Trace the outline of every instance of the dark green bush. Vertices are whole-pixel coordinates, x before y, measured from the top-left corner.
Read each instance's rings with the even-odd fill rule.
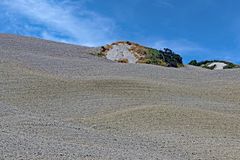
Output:
[[[165,48],[164,51],[160,50],[158,50],[151,48],[147,48],[146,58],[145,63],[149,64],[162,65],[172,67],[178,67],[183,66],[182,61],[182,57],[179,55],[175,54],[172,50],[168,49]]]
[[[232,63],[229,63],[228,65],[223,68],[225,69],[229,69],[238,68],[238,66]]]
[[[193,60],[189,62],[189,65],[198,66],[199,66],[197,61],[195,60]]]

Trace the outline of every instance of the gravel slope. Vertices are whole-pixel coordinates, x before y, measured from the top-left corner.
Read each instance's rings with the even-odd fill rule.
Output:
[[[148,65],[134,64],[120,64],[93,56],[97,49],[11,35],[1,34],[0,39],[0,159],[141,159],[184,159],[239,159],[240,155],[240,69],[212,71],[190,66],[178,69]]]

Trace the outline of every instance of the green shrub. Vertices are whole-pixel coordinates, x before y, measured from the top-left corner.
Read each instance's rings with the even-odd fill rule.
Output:
[[[179,55],[174,53],[172,50],[168,49],[165,48],[164,51],[160,50],[153,49],[151,48],[147,48],[146,63],[149,64],[161,65],[171,67],[181,67],[183,66],[182,61],[182,57]]]
[[[195,60],[193,60],[189,62],[189,65],[198,66],[198,62]]]
[[[223,68],[225,69],[229,69],[238,68],[238,66],[234,64],[230,63],[228,65]]]
[[[105,55],[103,52],[99,52],[98,51],[97,56],[102,57],[106,56]]]

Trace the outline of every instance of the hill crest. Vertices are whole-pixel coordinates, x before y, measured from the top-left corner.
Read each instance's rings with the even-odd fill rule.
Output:
[[[179,67],[183,66],[182,57],[171,50],[166,48],[163,50],[159,50],[148,47],[146,47],[136,43],[127,41],[120,41],[109,44],[102,46],[100,51],[99,56],[105,57],[110,60],[115,61],[122,63],[141,63],[157,65],[169,67]]]

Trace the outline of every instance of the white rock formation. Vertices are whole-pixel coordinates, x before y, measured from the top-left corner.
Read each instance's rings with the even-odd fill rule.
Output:
[[[114,45],[113,44],[112,49],[109,50],[106,55],[106,58],[110,60],[117,61],[123,59],[128,59],[128,63],[136,63],[138,60],[133,53],[129,50],[131,47],[131,45],[125,44],[117,44],[119,45]]]
[[[210,64],[209,63],[208,67],[211,67],[215,65],[217,66],[213,69],[216,70],[220,70],[224,69],[225,65],[226,66],[228,65],[226,63],[218,62],[214,62]]]

